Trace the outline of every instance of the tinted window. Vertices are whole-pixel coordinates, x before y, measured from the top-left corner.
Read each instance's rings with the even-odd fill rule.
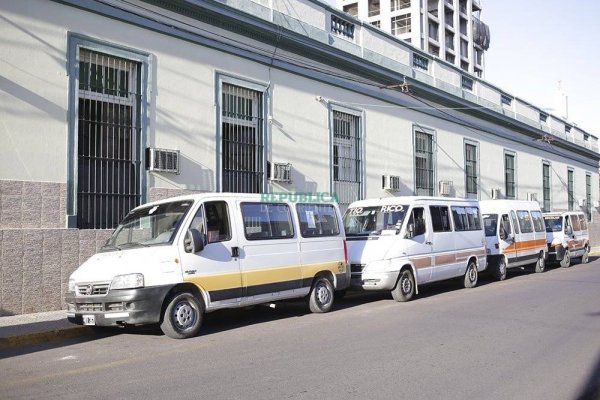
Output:
[[[519,228],[519,226],[517,220],[516,215],[514,211],[510,211],[510,216],[512,223],[512,227],[513,225],[516,234],[520,233]]]
[[[485,235],[491,237],[496,237],[498,219],[498,215],[496,214],[484,214],[483,217],[484,223]]]
[[[533,226],[532,222],[531,217],[528,211],[522,210],[518,210],[517,213],[517,217],[519,222],[519,226],[522,233],[529,233],[533,232]]]
[[[466,207],[467,218],[469,222],[469,230],[480,230],[482,229],[480,216],[478,207]]]
[[[573,230],[577,231],[581,230],[578,216],[576,215],[572,215],[571,219]]]
[[[292,238],[294,235],[290,209],[286,204],[268,203],[241,203],[241,209],[244,226],[245,237],[250,240]]]
[[[339,235],[339,226],[336,211],[334,205],[324,204],[297,204],[297,213],[300,224],[300,232],[303,237],[330,236]]]
[[[481,221],[479,213],[479,209],[476,207],[472,207],[452,206],[452,213],[454,221],[454,226],[456,231],[481,230],[482,228]]]
[[[433,232],[444,232],[451,231],[449,211],[448,207],[442,206],[430,206],[430,212],[432,220]]]
[[[542,215],[540,211],[533,211],[532,210],[531,215],[533,222],[534,228],[536,232],[544,232],[545,230],[545,226]]]
[[[426,233],[426,223],[424,215],[424,208],[413,208],[407,226],[413,226],[413,236],[422,235]]]

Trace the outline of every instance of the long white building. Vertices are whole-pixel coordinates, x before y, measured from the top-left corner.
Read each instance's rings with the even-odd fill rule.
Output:
[[[100,247],[110,231],[131,208],[146,201],[192,191],[334,193],[344,208],[350,201],[370,197],[423,194],[478,198],[536,198],[546,210],[581,209],[588,213],[592,228],[598,230],[598,142],[595,136],[458,67],[317,0],[174,0],[167,2],[151,0],[32,0],[0,2],[0,226],[1,268],[0,315],[59,309],[70,272]]]

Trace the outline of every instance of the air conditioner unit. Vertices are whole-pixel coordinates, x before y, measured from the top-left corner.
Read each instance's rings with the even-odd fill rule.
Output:
[[[154,148],[146,148],[146,169],[150,171],[180,174],[180,150],[174,150]]]
[[[452,181],[439,181],[439,195],[442,196],[450,196],[453,183]]]
[[[530,201],[537,201],[537,193],[527,193],[527,199]]]
[[[292,163],[278,163],[274,162],[272,163],[268,163],[268,172],[269,180],[276,182],[280,182],[291,183],[291,171]]]
[[[501,197],[501,189],[499,188],[494,188],[491,193],[492,197],[492,199],[500,199]]]
[[[390,191],[399,191],[400,187],[401,181],[399,176],[386,175],[382,175],[382,189]]]

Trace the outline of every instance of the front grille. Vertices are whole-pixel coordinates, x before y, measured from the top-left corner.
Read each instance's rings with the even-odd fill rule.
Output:
[[[89,296],[106,295],[108,292],[110,284],[108,283],[102,283],[100,284],[85,284],[77,285],[77,289],[76,291],[78,296]]]
[[[351,264],[351,272],[354,273],[361,273],[365,266],[365,264]]]
[[[103,311],[103,304],[101,303],[79,303],[81,304],[77,304],[77,309],[78,311],[89,312],[96,312]]]

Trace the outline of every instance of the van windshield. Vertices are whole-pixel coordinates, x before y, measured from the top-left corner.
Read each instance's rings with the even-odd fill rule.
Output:
[[[130,212],[116,229],[105,245],[101,250],[106,251],[122,250],[126,248],[144,247],[168,244],[172,243],[184,217],[191,207],[193,201],[188,200],[161,204],[137,209]]]
[[[481,217],[483,217],[484,223],[485,235],[489,237],[495,237],[497,233],[498,215],[496,214],[485,214]]]
[[[344,215],[344,225],[346,236],[362,236],[388,234],[395,234],[399,233],[409,207],[406,205],[386,205],[382,206],[362,207],[349,208]]]
[[[557,216],[553,217],[544,216],[544,220],[546,229],[546,232],[561,232],[562,230],[562,218],[561,216]]]

